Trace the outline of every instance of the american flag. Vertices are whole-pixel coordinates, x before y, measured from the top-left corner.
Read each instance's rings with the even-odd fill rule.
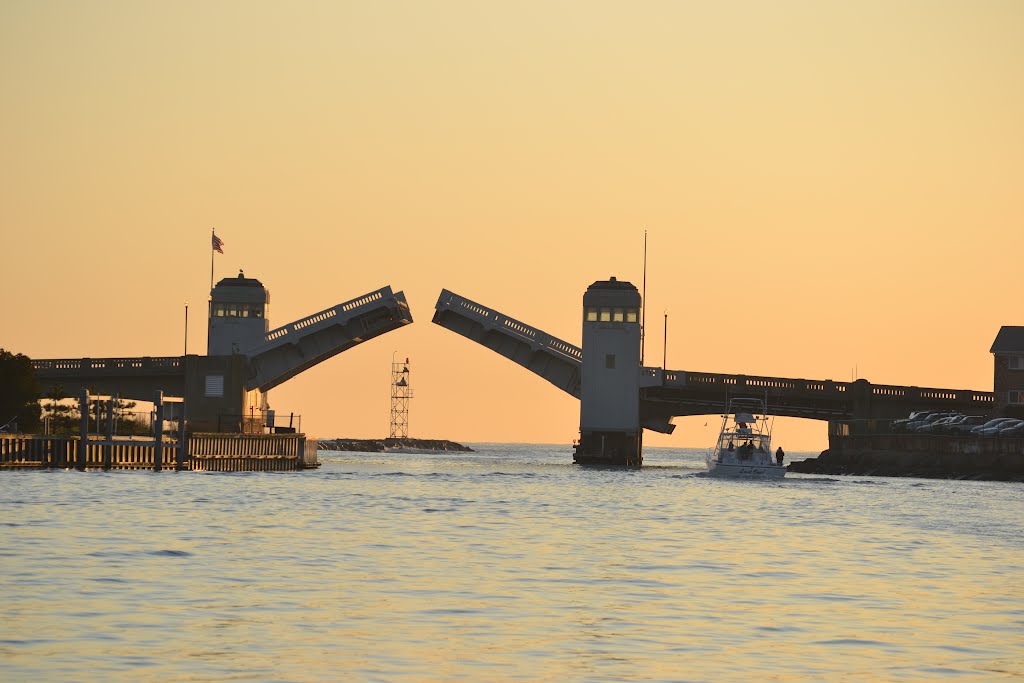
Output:
[[[212,236],[212,248],[216,251],[222,254],[224,253],[222,248],[224,244],[223,240],[222,240],[214,234]]]

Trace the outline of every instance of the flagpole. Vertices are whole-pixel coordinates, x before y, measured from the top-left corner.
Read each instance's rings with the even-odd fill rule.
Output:
[[[212,293],[214,277],[214,256],[215,250],[213,247],[213,238],[215,235],[215,229],[211,228],[211,266],[210,289],[211,293]]]

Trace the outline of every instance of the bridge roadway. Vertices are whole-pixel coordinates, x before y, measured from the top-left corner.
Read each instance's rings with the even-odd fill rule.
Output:
[[[642,367],[640,421],[645,428],[669,434],[675,427],[668,421],[675,416],[722,414],[732,398],[767,398],[768,414],[820,420],[851,419],[892,419],[907,416],[911,411],[932,409],[984,415],[995,406],[992,392],[892,385],[876,385],[864,380],[849,382],[699,372]],[[531,326],[445,289],[437,300],[433,322],[489,348],[533,372],[573,396],[579,399],[582,349]]]
[[[411,323],[412,318],[403,292],[392,292],[391,287],[385,287],[269,331],[261,343],[232,357],[224,357],[243,374],[245,389],[265,392],[317,364],[368,340]],[[59,384],[67,395],[75,395],[83,389],[138,400],[151,400],[156,389],[172,396],[183,396],[203,371],[203,356],[190,355],[182,357],[91,358],[34,360],[32,365],[44,390]]]

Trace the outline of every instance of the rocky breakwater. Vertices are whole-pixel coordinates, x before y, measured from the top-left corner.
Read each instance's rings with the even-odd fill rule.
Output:
[[[402,439],[359,439],[337,438],[335,439],[319,439],[319,450],[365,452],[408,451],[473,452],[472,448],[447,440],[406,438]]]
[[[1024,482],[1024,438],[1001,438],[961,437],[915,434],[891,434],[838,437],[830,438],[830,447],[815,458],[790,463],[788,470],[802,473],[889,476]]]

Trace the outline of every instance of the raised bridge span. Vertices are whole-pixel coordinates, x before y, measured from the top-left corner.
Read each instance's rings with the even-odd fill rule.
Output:
[[[993,392],[968,390],[873,384],[865,380],[851,382],[715,373],[642,367],[640,386],[640,421],[644,428],[670,434],[674,427],[668,420],[677,416],[722,414],[732,398],[767,398],[768,412],[772,415],[822,420],[888,418],[904,417],[912,410],[931,409],[957,411],[967,414],[987,414],[994,406]],[[567,393],[580,398],[582,349],[509,316],[447,290],[443,290],[436,304],[433,322],[491,349],[540,376]]]
[[[267,391],[315,365],[366,341],[411,323],[412,318],[403,292],[394,292],[390,285],[266,332],[260,344],[241,349],[236,356],[245,389]],[[34,360],[32,364],[40,383],[46,388],[59,385],[70,395],[75,395],[83,389],[138,400],[150,400],[157,389],[171,395],[183,396],[187,392],[190,374],[201,371],[201,356],[180,357],[90,358]]]

